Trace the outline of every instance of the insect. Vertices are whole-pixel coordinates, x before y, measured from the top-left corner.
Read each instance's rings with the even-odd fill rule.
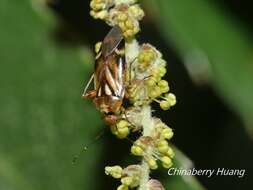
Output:
[[[106,36],[103,41],[99,52],[96,57],[95,67],[95,71],[87,85],[82,96],[84,99],[93,98],[93,102],[96,108],[100,111],[106,115],[104,120],[108,123],[116,122],[117,117],[116,115],[120,113],[122,107],[123,101],[125,94],[125,59],[124,48],[120,47],[123,39],[123,35],[121,30],[118,26],[114,26]],[[89,86],[92,81],[94,81],[94,90],[86,92]]]

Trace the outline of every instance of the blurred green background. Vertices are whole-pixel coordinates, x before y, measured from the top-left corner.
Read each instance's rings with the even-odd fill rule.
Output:
[[[93,70],[93,44],[104,37],[109,29],[102,21],[93,20],[89,15],[89,1],[85,0],[70,1],[66,0],[0,0],[0,156],[0,190],[85,190],[116,189],[118,182],[104,175],[104,165],[138,163],[135,157],[129,155],[130,143],[116,139],[103,124],[100,116],[89,101],[83,102],[80,97],[85,84]],[[225,189],[235,190],[252,188],[253,156],[252,140],[253,134],[253,42],[252,34],[253,28],[253,14],[250,1],[222,0],[145,0],[141,1],[147,15],[142,23],[142,31],[137,38],[142,42],[150,42],[160,50],[168,62],[168,74],[167,78],[170,82],[172,91],[177,95],[178,105],[168,112],[162,112],[154,105],[156,109],[155,115],[159,116],[175,130],[173,142],[184,154],[178,151],[176,161],[177,166],[189,167],[193,163],[195,168],[204,169],[217,168],[246,169],[246,176],[240,178],[233,176],[195,177],[169,177],[164,170],[152,173],[152,177],[161,179],[168,189],[180,190]],[[75,164],[71,163],[74,155],[86,144],[93,140],[100,131],[106,128],[105,135],[85,152]]]

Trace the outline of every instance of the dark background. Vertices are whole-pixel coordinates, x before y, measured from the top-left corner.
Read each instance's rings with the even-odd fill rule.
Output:
[[[150,12],[146,11],[146,16],[142,23],[142,31],[137,37],[140,42],[148,42],[156,46],[163,54],[168,63],[168,70],[167,79],[170,83],[172,91],[176,94],[178,101],[177,105],[170,111],[162,112],[157,105],[154,105],[155,113],[159,117],[175,130],[175,135],[172,142],[193,161],[196,168],[203,169],[217,168],[246,169],[246,175],[242,179],[235,176],[214,176],[210,179],[205,176],[198,177],[201,183],[209,190],[222,189],[236,190],[241,189],[251,189],[252,185],[253,157],[252,139],[244,126],[244,122],[240,115],[235,110],[216,90],[209,82],[195,83],[185,66],[181,57],[174,44],[166,41]],[[74,122],[74,131],[68,133],[64,127],[71,127],[71,123],[65,126],[57,118],[55,126],[61,126],[60,132],[54,127],[54,132],[59,133],[59,138],[71,138],[67,141],[61,140],[55,142],[60,144],[49,152],[48,147],[44,147],[47,153],[44,158],[51,158],[48,154],[52,156],[61,152],[66,151],[63,156],[68,156],[61,160],[61,156],[53,161],[56,167],[59,163],[65,165],[68,161],[67,168],[58,171],[56,175],[61,176],[61,171],[66,172],[62,174],[64,178],[60,177],[56,180],[68,179],[68,172],[75,173],[72,177],[78,189],[92,189],[92,185],[87,188],[86,180],[82,181],[82,172],[75,170],[88,170],[86,166],[88,160],[93,160],[95,152],[100,152],[96,159],[96,167],[90,166],[90,170],[94,170],[91,175],[90,180],[98,181],[95,189],[115,189],[117,181],[103,175],[103,167],[107,164],[117,164],[137,160],[126,151],[130,146],[129,142],[116,140],[108,130],[99,142],[90,148],[89,152],[79,159],[76,167],[69,164],[71,159],[83,144],[94,138],[99,130],[95,129],[91,134],[86,134],[86,130],[81,126],[75,127],[79,124],[86,122],[85,117],[95,118],[88,121],[89,126],[93,124],[93,120],[96,120],[94,127],[99,126],[104,127],[98,119],[96,111],[87,111],[84,107],[88,104],[78,100],[79,91],[82,87],[83,81],[80,80],[76,86],[75,104],[80,106],[78,112],[86,116],[76,123],[72,120],[78,119],[75,115],[66,117]],[[89,2],[85,0],[58,0],[56,1],[48,1],[47,6],[57,15],[57,22],[48,32],[48,37],[57,47],[73,49],[80,48],[84,46],[92,50],[95,43],[103,38],[110,28],[103,22],[89,17]],[[253,13],[250,1],[225,0],[221,1],[216,0],[212,3],[219,9],[225,12],[242,25],[247,32],[252,33],[253,27]],[[66,97],[56,101],[53,108],[58,118],[64,117],[64,110],[69,108],[65,106],[60,106]],[[87,75],[84,80],[88,80],[88,76],[92,71],[92,66],[85,66],[84,70],[73,69],[78,71],[78,75]],[[47,177],[53,187],[54,182],[48,174],[42,172],[41,176],[43,183],[47,184]],[[14,154],[8,152],[16,147],[7,148],[3,151],[9,157],[20,156],[20,153]],[[37,175],[40,171],[35,167],[23,176]],[[59,80],[68,80],[68,71],[59,71],[62,76]],[[31,160],[26,162],[25,158],[15,162],[25,163],[19,169],[28,166]],[[69,90],[66,84],[59,92],[64,93]],[[19,114],[11,112],[5,116],[12,118]],[[35,180],[31,186],[36,187],[41,182]],[[76,142],[66,149],[65,145],[72,142]],[[161,177],[166,180],[166,174],[164,170]],[[54,164],[46,164],[41,169],[49,167]],[[23,139],[24,144],[34,143]],[[61,189],[61,185],[57,185],[56,189]],[[38,154],[34,159],[41,159]],[[154,176],[161,175],[155,171]],[[39,80],[35,77],[28,80]],[[14,177],[11,183],[16,183]],[[58,85],[56,79],[54,87]],[[50,101],[46,101],[49,105],[50,110]],[[80,139],[85,134],[84,140]],[[72,68],[66,64],[66,68]],[[41,75],[41,81],[45,75]],[[89,109],[94,109],[90,105]],[[26,126],[24,122],[21,126]],[[96,149],[96,145],[101,147]]]

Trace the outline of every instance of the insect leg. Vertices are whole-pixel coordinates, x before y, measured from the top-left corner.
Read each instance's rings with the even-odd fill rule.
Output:
[[[85,88],[82,95],[84,97],[86,94],[89,87],[91,83],[94,78],[94,73],[93,73],[85,87]]]
[[[92,90],[90,91],[89,91],[82,95],[82,98],[85,99],[93,98],[97,96],[97,91],[96,90]]]
[[[129,64],[129,83],[131,86],[132,78],[132,66],[135,61],[136,61],[137,57],[135,57]]]

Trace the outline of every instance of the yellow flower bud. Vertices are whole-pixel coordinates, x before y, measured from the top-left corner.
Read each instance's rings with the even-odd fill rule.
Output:
[[[157,148],[159,151],[160,152],[164,154],[166,154],[168,152],[169,148],[168,142],[165,140],[163,140],[159,142],[157,146]]]
[[[160,63],[160,66],[166,68],[166,61],[162,59]]]
[[[133,30],[129,29],[124,32],[124,36],[128,38],[129,37],[133,36],[135,34]]]
[[[157,147],[160,153],[165,154],[168,152],[169,148],[168,146],[160,146],[158,147]]]
[[[170,106],[174,106],[176,103],[176,97],[173,93],[169,93],[165,95],[165,97],[168,101],[170,104]]]
[[[125,138],[129,135],[130,131],[128,127],[123,127],[125,128],[118,128],[118,132],[117,136],[120,140],[121,139]]]
[[[160,89],[162,93],[166,93],[170,90],[169,86],[165,87],[161,87]]]
[[[129,190],[128,186],[123,184],[121,185],[116,189],[119,190]]]
[[[95,52],[98,53],[99,53],[100,49],[101,51],[102,42],[97,42],[95,45]]]
[[[149,164],[150,169],[154,170],[158,168],[158,166],[156,160],[153,158],[148,158],[147,160],[148,166]]]
[[[125,128],[129,126],[129,122],[125,120],[120,120],[116,125],[118,129],[123,128]]]
[[[163,77],[166,73],[167,71],[165,67],[160,67],[159,69],[159,73],[158,73],[160,77]]]
[[[171,158],[174,158],[175,154],[172,148],[170,146],[166,154],[167,155]]]
[[[106,175],[111,175],[112,177],[117,179],[122,177],[122,173],[123,169],[119,166],[111,166],[113,167],[108,166],[106,168],[105,166],[105,171]]]
[[[104,4],[98,1],[94,0],[90,2],[90,5],[91,9],[95,10],[93,11],[98,11],[103,8],[103,6]]]
[[[142,51],[140,54],[139,52],[138,58],[138,62],[143,62],[145,57],[144,53]]]
[[[134,28],[134,26],[133,22],[132,22],[129,20],[128,19],[125,23],[125,26],[130,29]]]
[[[149,86],[150,87],[151,87],[156,85],[156,81],[154,77],[152,77],[148,78],[145,82],[145,84]]]
[[[148,90],[148,94],[151,99],[153,99],[157,97],[157,93],[153,90],[153,88],[149,89]]]
[[[158,85],[160,88],[163,94],[164,93],[165,93],[169,91],[169,86],[167,81],[166,80],[162,80],[160,81],[159,81]]]
[[[119,21],[123,21],[123,22],[127,20],[128,17],[126,13],[122,13],[118,15],[118,19]]]
[[[167,127],[164,129],[163,129],[162,133],[162,137],[169,140],[173,137],[174,134],[171,128]]]
[[[124,177],[121,179],[121,183],[127,186],[130,186],[133,182],[133,177],[127,176],[128,177]]]
[[[141,9],[139,5],[132,5],[134,6],[130,6],[129,10],[133,15],[135,18],[135,19],[140,20],[142,19],[144,15],[144,11]]]
[[[166,168],[170,168],[172,166],[172,162],[171,158],[170,158],[167,156],[163,156],[161,159],[163,167]]]
[[[137,34],[140,30],[140,28],[138,27],[134,27],[133,30],[134,34]]]
[[[168,82],[165,80],[161,80],[160,82],[159,80],[158,86],[163,87],[167,87],[168,86]]]
[[[165,140],[160,140],[157,145],[158,146],[168,146],[168,142]]]
[[[167,128],[167,125],[165,123],[161,122],[160,122],[156,124],[156,127],[162,129]]]
[[[102,19],[103,20],[107,18],[109,13],[108,14],[107,10],[102,10],[97,12],[92,10],[90,11],[90,15],[96,19]]]
[[[152,62],[155,58],[155,53],[152,49],[150,52],[149,50],[149,57],[151,61],[152,59]]]
[[[145,52],[144,62],[145,61],[147,63],[151,62],[152,61],[150,56],[149,52]]]
[[[157,86],[156,86],[153,88],[148,89],[148,94],[151,99],[153,99],[159,97],[161,94],[162,93],[159,87]]]
[[[111,125],[113,126],[110,126],[111,132],[115,135],[119,134],[118,133],[117,129],[115,125]]]
[[[134,155],[138,156],[142,156],[143,155],[143,151],[141,147],[133,145],[131,148],[131,153]]]
[[[158,83],[160,81],[162,76],[160,76],[161,74],[160,75],[160,70],[156,68],[152,71],[152,74],[155,78]]]
[[[98,3],[94,5],[94,9],[95,11],[99,11],[99,10],[103,9],[104,5],[103,3]]]
[[[125,26],[125,23],[123,22],[119,22],[118,24],[121,29],[124,30]]]
[[[121,120],[115,125],[117,126],[113,125],[115,126],[110,126],[111,130],[111,132],[119,138],[121,139],[125,138],[129,135],[130,131],[129,126],[130,126],[129,122],[128,122],[125,120]]]
[[[160,102],[160,107],[164,110],[168,110],[170,107],[170,103],[167,101],[164,100]]]
[[[134,95],[136,96],[131,97],[130,102],[134,104],[140,99],[139,95]]]

